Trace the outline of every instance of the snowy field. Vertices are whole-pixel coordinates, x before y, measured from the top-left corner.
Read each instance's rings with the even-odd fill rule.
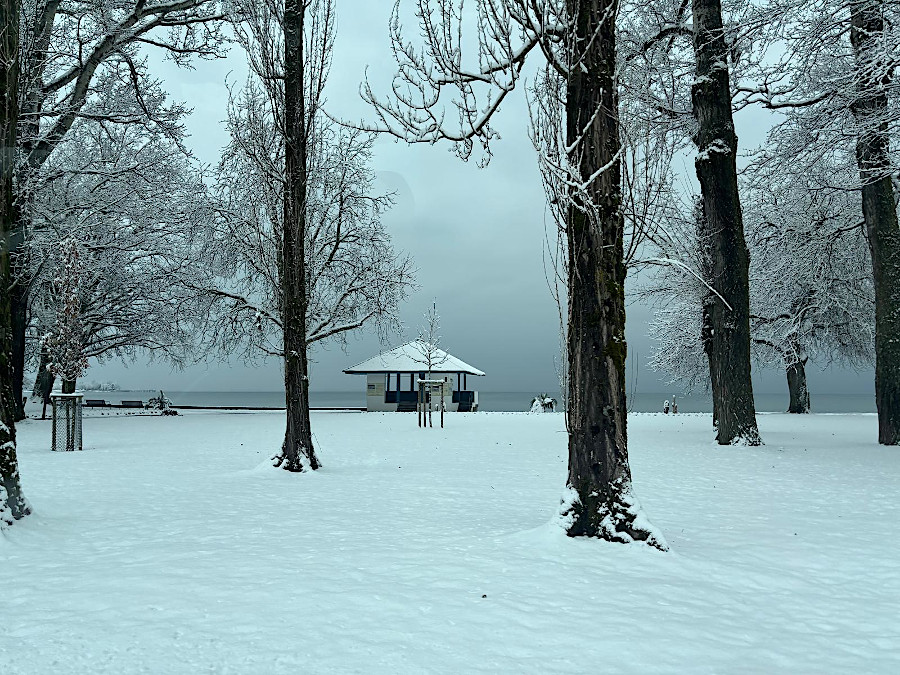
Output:
[[[760,415],[763,448],[721,448],[713,444],[709,416],[633,415],[629,422],[634,487],[649,516],[665,532],[672,552],[567,538],[549,525],[564,484],[566,439],[561,415],[492,414],[448,415],[446,429],[419,430],[412,414],[313,413],[313,423],[324,471],[300,476],[259,468],[284,433],[281,414],[194,414],[175,417],[106,417],[87,420],[84,453],[50,453],[50,423],[30,420],[20,426],[20,457],[24,486],[36,513],[0,538],[0,674],[66,673],[899,673],[900,662],[900,451],[877,446],[875,415]]]

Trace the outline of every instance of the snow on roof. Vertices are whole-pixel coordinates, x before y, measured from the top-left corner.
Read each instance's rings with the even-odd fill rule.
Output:
[[[429,350],[427,343],[416,340],[371,358],[343,371],[347,374],[359,374],[389,372],[419,372],[427,370],[427,362],[426,355]],[[432,372],[449,373],[460,372],[484,377],[484,372],[470,365],[440,349],[434,348],[432,352]]]

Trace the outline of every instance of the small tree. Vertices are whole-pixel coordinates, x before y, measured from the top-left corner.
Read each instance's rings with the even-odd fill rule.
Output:
[[[448,357],[447,353],[440,348],[441,339],[440,332],[440,317],[436,310],[436,302],[424,315],[424,323],[420,328],[417,340],[413,346],[418,355],[415,360],[423,365],[426,370],[427,385],[420,385],[420,391],[427,392],[429,398],[432,392],[431,382],[433,369],[445,363]],[[431,423],[431,416],[433,405],[430,400],[421,401],[426,406],[429,426]],[[443,406],[443,388],[442,386],[440,406]]]
[[[415,349],[421,357],[416,360],[424,365],[427,372],[427,378],[431,379],[433,369],[447,361],[447,354],[441,349],[440,316],[436,310],[436,302],[424,315],[424,322],[419,331]]]
[[[57,305],[56,320],[51,332],[44,336],[43,343],[50,355],[50,371],[62,380],[62,393],[71,393],[75,392],[76,382],[88,366],[84,350],[84,333],[81,316],[81,285],[84,271],[79,244],[73,238],[68,238],[61,244],[61,255],[54,282]]]

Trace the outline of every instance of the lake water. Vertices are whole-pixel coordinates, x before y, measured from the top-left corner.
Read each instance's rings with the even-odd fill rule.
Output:
[[[233,406],[284,408],[284,392],[213,392],[197,391],[185,392],[165,391],[166,396],[176,405],[223,407]],[[820,394],[811,394],[813,412],[832,413],[875,413],[874,395]],[[479,391],[480,411],[528,411],[535,392],[503,392]],[[339,392],[311,391],[311,407],[365,407],[365,396],[364,391]],[[634,412],[661,412],[665,398],[671,401],[672,395],[664,393],[639,393],[629,398],[629,409]],[[155,391],[118,391],[114,392],[88,392],[86,398],[102,398],[113,404],[124,400],[146,400],[159,393]],[[756,395],[757,412],[784,412],[788,405],[787,391],[782,394],[760,393]],[[710,398],[695,395],[683,396],[677,396],[679,412],[695,412],[712,413],[712,404]],[[549,393],[560,401],[559,393]]]

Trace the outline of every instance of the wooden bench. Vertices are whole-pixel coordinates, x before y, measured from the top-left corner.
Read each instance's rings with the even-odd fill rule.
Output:
[[[120,402],[122,408],[144,408],[143,402],[138,400],[137,401],[133,400],[124,400]]]
[[[83,405],[86,407],[108,407],[109,405],[106,400],[98,399],[86,399]]]

